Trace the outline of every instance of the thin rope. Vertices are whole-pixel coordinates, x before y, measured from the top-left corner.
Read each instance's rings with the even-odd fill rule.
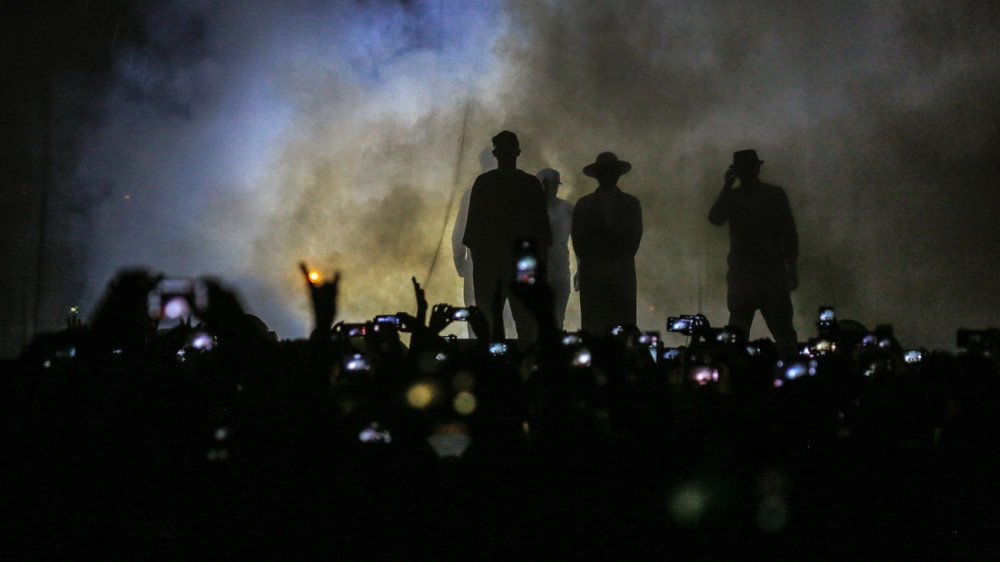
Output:
[[[429,285],[437,264],[448,229],[452,213],[460,186],[461,166],[464,156],[468,122],[471,109],[471,102],[467,101],[463,117],[462,128],[462,132],[459,143],[454,170],[453,181],[453,186],[448,205],[442,221],[442,225],[438,244],[431,263],[429,267],[426,279],[423,284],[425,290]]]

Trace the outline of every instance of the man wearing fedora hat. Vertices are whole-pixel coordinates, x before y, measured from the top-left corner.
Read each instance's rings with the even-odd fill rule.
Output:
[[[759,310],[781,354],[787,357],[797,353],[797,335],[793,325],[793,309],[790,294],[798,285],[797,263],[798,253],[798,238],[796,226],[786,193],[781,187],[762,182],[759,176],[762,162],[754,149],[735,151],[732,164],[725,173],[723,189],[709,212],[709,221],[717,227],[729,222],[730,239],[727,303],[730,314],[729,324],[740,328],[749,335],[755,312]],[[734,189],[736,178],[741,183]]]
[[[640,202],[635,196],[622,192],[617,184],[620,177],[631,170],[631,163],[620,160],[611,152],[604,152],[582,170],[585,175],[597,179],[599,185],[594,192],[581,198],[575,205],[572,224],[572,242],[578,261],[578,290],[580,294],[581,318],[582,328],[596,335],[606,335],[615,325],[636,325],[637,284],[634,257],[639,247],[642,235],[642,215]]]

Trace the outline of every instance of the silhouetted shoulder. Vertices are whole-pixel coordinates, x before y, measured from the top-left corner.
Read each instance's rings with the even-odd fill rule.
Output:
[[[619,190],[616,195],[616,199],[620,205],[633,210],[641,209],[641,204],[639,199],[634,195]]]
[[[579,198],[576,202],[574,206],[574,212],[581,212],[589,206],[593,204],[594,197],[594,193],[588,193]]]
[[[479,174],[474,182],[473,187],[484,182],[492,181],[493,178],[497,176],[498,170],[496,169],[492,169]]]
[[[539,179],[534,175],[526,172],[521,169],[516,170],[519,182],[524,182],[529,183],[533,185],[537,185],[539,189],[544,193],[544,189]]]
[[[774,184],[764,183],[761,184],[761,188],[766,190],[770,194],[777,195],[786,196],[785,188]]]

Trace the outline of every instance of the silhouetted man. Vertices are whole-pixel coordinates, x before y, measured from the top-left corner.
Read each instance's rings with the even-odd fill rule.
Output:
[[[510,131],[502,131],[492,138],[493,154],[497,160],[497,168],[479,175],[472,186],[463,244],[469,248],[474,265],[473,276],[475,299],[490,323],[493,340],[505,337],[501,314],[502,309],[510,294],[510,286],[514,280],[513,244],[517,239],[532,238],[537,244],[539,263],[545,264],[552,237],[546,207],[545,193],[536,177],[517,169],[516,162],[520,152],[518,137]],[[536,338],[537,327],[528,309],[515,298],[509,300],[520,342],[533,342]]]
[[[569,243],[572,227],[573,203],[556,197],[561,184],[559,171],[546,167],[536,174],[546,193],[547,207],[553,242],[549,251],[547,276],[553,292],[555,324],[560,331],[563,327],[571,286]]]
[[[469,204],[472,188],[470,187],[463,192],[451,237],[454,264],[459,277],[463,278],[463,295],[465,307],[476,306],[473,278],[473,263],[470,251],[463,243],[468,215]],[[496,162],[490,147],[481,151],[479,158],[482,173],[494,168]],[[506,332],[514,329],[514,322],[509,306],[503,308],[503,320]],[[471,323],[468,327],[470,337],[474,336]]]
[[[585,167],[583,173],[598,180],[597,190],[579,199],[574,209],[572,225],[572,241],[577,258],[582,328],[594,334],[603,335],[616,325],[636,325],[637,285],[634,257],[639,247],[642,234],[642,217],[640,201],[635,197],[621,191],[617,185],[618,179],[632,168],[629,162],[619,160],[613,152],[603,152],[597,156],[595,162]]]
[[[730,314],[729,323],[742,329],[748,337],[756,310],[760,310],[781,354],[787,357],[797,353],[797,335],[793,325],[793,311],[790,292],[798,286],[797,267],[798,239],[796,226],[785,191],[780,187],[764,183],[759,178],[761,163],[755,150],[742,150],[733,154],[733,163],[725,173],[723,189],[711,209],[708,218],[712,224],[719,226],[729,222],[730,242],[727,303]],[[737,177],[741,183],[738,188],[732,189]]]

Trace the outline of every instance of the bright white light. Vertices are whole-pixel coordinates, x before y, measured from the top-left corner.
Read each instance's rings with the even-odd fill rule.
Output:
[[[345,369],[349,371],[365,371],[369,369],[369,365],[367,360],[362,354],[355,354],[345,362]]]
[[[532,257],[525,257],[518,260],[517,265],[517,270],[518,274],[517,281],[520,283],[533,284],[535,281],[535,270],[537,266],[537,260]]]
[[[181,297],[173,297],[163,307],[163,314],[167,319],[174,320],[187,317],[190,315],[190,308],[187,301]]]
[[[205,332],[197,332],[192,339],[190,344],[192,348],[205,351],[210,350],[215,346],[215,339],[212,335]]]
[[[562,341],[563,345],[576,345],[582,343],[582,339],[580,337],[577,333],[568,333],[563,336]]]
[[[697,385],[702,386],[719,381],[719,374],[717,369],[709,366],[692,367],[691,378]]]
[[[388,444],[392,442],[391,432],[387,429],[382,427],[378,422],[373,422],[359,433],[359,441],[366,443],[381,443]]]
[[[807,375],[807,370],[804,364],[798,363],[792,363],[785,372],[785,377],[789,380],[794,380],[803,376]]]

